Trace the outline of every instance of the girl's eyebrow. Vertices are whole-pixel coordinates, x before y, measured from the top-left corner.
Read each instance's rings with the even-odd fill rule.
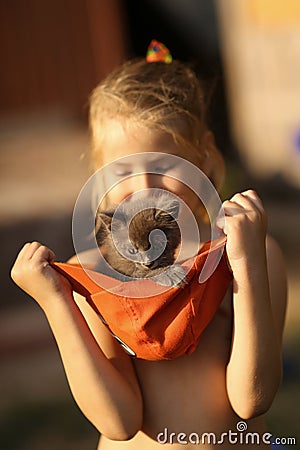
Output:
[[[134,167],[137,163],[137,165],[144,164],[149,167],[149,169],[154,166],[153,165],[162,163],[166,163],[170,165],[174,164],[174,160],[173,160],[168,157],[173,155],[165,154],[161,154],[157,156],[153,155],[147,155],[147,153],[145,153],[145,158],[139,159],[141,158],[136,158],[137,155],[132,154],[132,160],[130,157],[124,161],[122,159],[114,161],[112,167],[116,169],[130,169]]]
[[[145,162],[150,163],[156,163],[164,160],[168,158],[167,157],[165,154],[164,156],[160,156],[152,159],[150,158],[146,159]],[[133,160],[132,162],[118,161],[114,161],[113,164],[115,166],[123,166],[121,167],[128,166],[132,166],[130,165],[135,164],[136,161]]]

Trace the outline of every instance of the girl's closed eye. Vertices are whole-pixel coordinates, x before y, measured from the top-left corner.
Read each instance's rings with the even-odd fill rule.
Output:
[[[113,170],[114,175],[119,177],[131,175],[132,173],[132,167],[129,166],[131,165],[125,164],[121,164],[115,163],[111,168],[112,172]]]
[[[164,161],[157,163],[152,165],[151,170],[152,171],[157,172],[164,173],[176,168],[177,164],[173,162],[168,161],[162,162]]]
[[[160,166],[155,166],[153,170],[155,171],[153,172],[166,172],[172,169],[175,166],[167,165],[158,165]]]
[[[117,170],[114,172],[115,176],[122,177],[128,176],[131,175],[132,172],[128,170]]]

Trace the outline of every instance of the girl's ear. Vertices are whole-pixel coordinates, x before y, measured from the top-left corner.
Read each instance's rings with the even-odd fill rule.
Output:
[[[218,191],[222,187],[225,175],[225,165],[224,160],[221,154],[217,148],[214,135],[209,129],[204,134],[202,144],[205,152],[206,158],[203,164],[203,171],[212,182]]]

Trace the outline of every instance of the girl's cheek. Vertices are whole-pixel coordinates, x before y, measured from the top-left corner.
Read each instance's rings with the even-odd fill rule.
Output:
[[[114,204],[114,205],[118,204],[124,200],[129,194],[130,188],[128,181],[123,181],[117,176],[105,174],[104,182],[106,203],[110,204]]]
[[[112,204],[116,205],[120,203],[124,200],[126,199],[129,194],[125,188],[124,189],[124,185],[122,189],[120,185],[116,185],[118,186],[114,186],[107,194],[107,196],[106,196],[109,203]]]
[[[176,179],[169,177],[164,177],[164,188],[179,197],[182,201],[186,203],[189,208],[193,211],[195,207],[195,206],[199,201],[199,200],[195,193],[184,183],[183,183]]]

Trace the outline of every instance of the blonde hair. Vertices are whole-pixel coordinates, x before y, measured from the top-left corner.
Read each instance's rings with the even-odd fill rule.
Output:
[[[117,119],[129,121],[133,121],[142,126],[168,133],[172,136],[175,142],[181,145],[189,151],[193,151],[199,161],[200,168],[204,158],[208,156],[208,150],[203,147],[203,135],[207,131],[206,118],[206,108],[203,89],[201,84],[194,71],[186,65],[178,61],[173,61],[170,65],[162,62],[149,63],[144,60],[130,60],[114,71],[95,88],[90,97],[90,126],[92,142],[92,164],[100,161],[104,150],[101,146],[105,133],[105,122],[110,119]],[[216,171],[217,175],[212,177],[212,181],[217,188],[221,184],[224,173],[223,160],[219,153],[215,148],[215,164],[220,166]]]

